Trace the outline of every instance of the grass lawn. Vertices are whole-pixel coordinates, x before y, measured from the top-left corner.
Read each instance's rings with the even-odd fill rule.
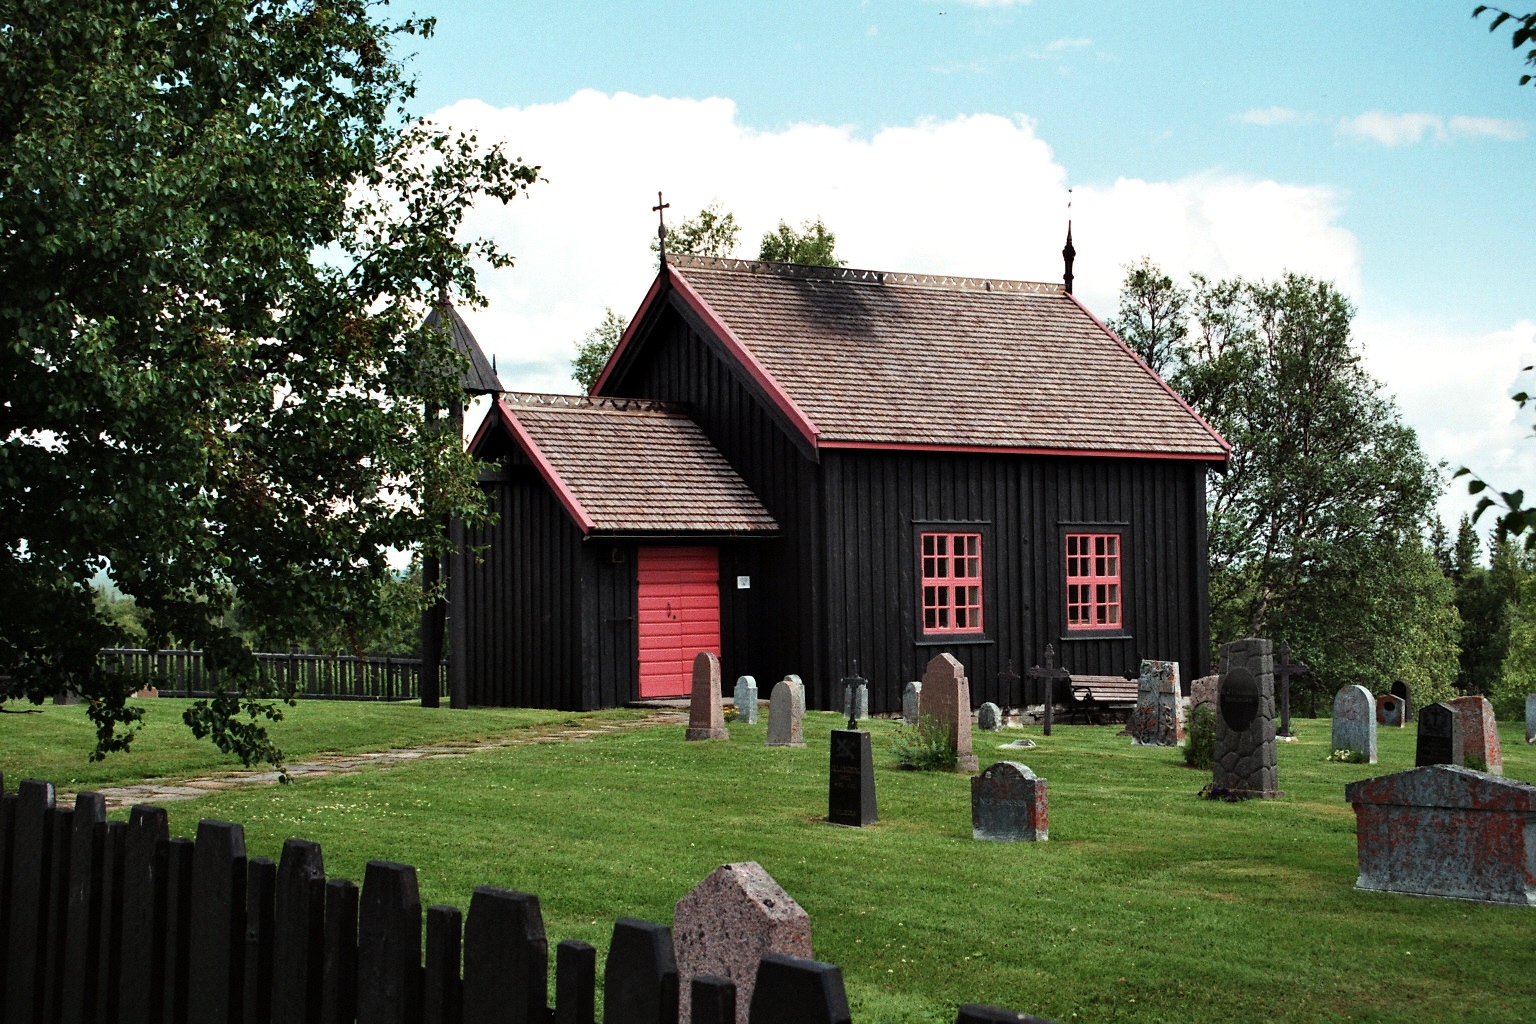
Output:
[[[128,754],[112,754],[103,762],[89,762],[96,736],[82,706],[33,705],[9,701],[0,715],[0,767],[12,791],[21,778],[50,780],[62,790],[135,783],[148,778],[181,779],[244,768],[237,757],[221,753],[208,739],[196,740],[181,719],[191,700],[162,698],[138,702],[147,708],[144,726]],[[374,751],[458,741],[472,742],[504,735],[511,731],[577,721],[608,720],[639,716],[642,712],[618,710],[589,715],[526,709],[426,709],[414,703],[300,700],[295,707],[283,707],[284,720],[268,728],[289,764],[317,754]]]
[[[490,883],[539,894],[551,942],[580,937],[605,950],[613,918],[628,914],[670,924],[673,902],[722,862],[758,860],[809,911],[817,957],[842,965],[856,1022],[950,1022],[960,1002],[992,1002],[1066,1022],[1403,1021],[1530,1019],[1536,970],[1536,910],[1357,892],[1353,814],[1342,799],[1345,782],[1411,767],[1414,730],[1382,730],[1380,765],[1328,763],[1329,721],[1299,720],[1300,742],[1280,747],[1282,801],[1227,804],[1194,798],[1209,775],[1184,769],[1179,751],[1132,747],[1114,728],[1062,727],[1036,751],[996,751],[1019,733],[976,734],[980,760],[1020,759],[1050,781],[1050,842],[1042,844],[990,844],[970,839],[968,776],[898,772],[886,750],[893,723],[874,721],[881,824],[861,830],[826,825],[827,743],[836,715],[811,714],[805,750],[764,748],[764,726],[732,725],[729,743],[684,743],[682,726],[632,731],[569,744],[508,747],[455,760],[421,762],[168,805],[174,834],[190,834],[201,816],[244,822],[250,853],[276,857],[283,839],[298,835],[323,843],[331,876],[360,878],[367,859],[389,858],[417,865],[423,901],[466,905],[474,884]],[[317,706],[300,712],[344,716],[373,714],[370,741],[427,715],[419,709]],[[1508,776],[1536,782],[1536,752],[1508,725],[1501,732]],[[0,763],[12,777],[14,723],[2,722]],[[33,775],[41,754],[22,759]]]

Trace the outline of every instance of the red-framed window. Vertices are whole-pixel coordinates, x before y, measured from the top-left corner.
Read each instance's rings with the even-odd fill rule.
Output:
[[[921,536],[923,627],[924,633],[980,633],[983,629],[982,606],[982,539],[979,533],[924,532]]]
[[[1122,628],[1122,567],[1121,536],[1116,533],[1066,534],[1067,630],[1105,630]]]

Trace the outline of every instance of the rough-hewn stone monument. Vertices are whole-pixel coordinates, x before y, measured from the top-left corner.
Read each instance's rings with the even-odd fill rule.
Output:
[[[761,955],[772,952],[807,958],[813,956],[809,916],[756,861],[722,865],[675,904],[672,940],[678,969],[680,1020],[689,1021],[691,980],[707,974],[727,978],[736,985],[736,1023],[745,1024]]]
[[[922,682],[912,681],[906,684],[903,694],[902,707],[903,720],[906,725],[915,725],[919,719],[920,696],[922,689]]]
[[[766,741],[766,746],[804,747],[803,732],[804,700],[803,685],[796,676],[792,675],[776,684],[770,696],[769,718]]]
[[[721,667],[718,657],[712,652],[704,651],[695,656],[693,667],[689,725],[685,735],[686,740],[729,740],[729,734],[724,722],[721,689]]]
[[[1180,689],[1179,666],[1177,662],[1142,660],[1140,672],[1137,703],[1130,716],[1127,730],[1134,745],[1171,747],[1182,745],[1184,738],[1184,709]]]
[[[1203,703],[1215,705],[1220,675],[1211,675],[1193,680],[1191,686],[1191,692],[1189,700],[1189,708],[1191,712],[1196,707]]]
[[[758,720],[758,690],[755,678],[749,675],[743,675],[737,680],[734,692],[734,700],[738,715],[738,720],[745,724],[756,724]]]
[[[1349,750],[1366,757],[1368,763],[1377,763],[1377,726],[1375,714],[1375,702],[1370,692],[1361,685],[1347,685],[1340,688],[1335,697],[1332,720],[1331,745],[1333,750]]]
[[[935,656],[927,665],[922,683],[919,710],[921,716],[929,718],[947,731],[957,752],[957,770],[975,772],[980,765],[972,747],[970,694],[967,676],[961,663],[949,653]]]
[[[1464,758],[1461,724],[1453,708],[1443,703],[1436,703],[1420,709],[1418,716],[1415,765],[1422,766],[1441,764],[1461,764]]]
[[[1460,722],[1463,742],[1463,759],[1457,763],[1496,775],[1503,775],[1502,756],[1495,715],[1491,704],[1485,696],[1462,696],[1446,702],[1452,708]]]
[[[1002,726],[1002,713],[1000,708],[997,704],[990,702],[984,702],[978,710],[977,717],[977,726],[980,731],[999,731]]]
[[[1536,786],[1453,765],[1432,765],[1348,784],[1344,791],[1357,816],[1358,888],[1531,906],[1536,904],[1536,800]]]
[[[1048,800],[1047,781],[1034,775],[1028,767],[1020,763],[1005,761],[992,764],[971,780],[973,837],[980,840],[1003,841],[1046,841],[1048,837]]]
[[[1274,798],[1283,796],[1278,787],[1271,643],[1268,639],[1248,638],[1223,644],[1220,654],[1220,675],[1215,720],[1216,730],[1213,787],[1232,793],[1253,797]]]

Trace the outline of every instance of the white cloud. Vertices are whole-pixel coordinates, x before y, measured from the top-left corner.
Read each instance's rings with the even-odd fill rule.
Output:
[[[1418,143],[1427,139],[1443,142],[1453,137],[1466,138],[1491,138],[1507,141],[1517,141],[1525,136],[1527,127],[1523,122],[1505,119],[1456,115],[1447,119],[1435,114],[1415,113],[1392,114],[1380,111],[1372,111],[1339,121],[1339,133],[1372,141],[1388,146]]]
[[[1474,117],[1457,115],[1449,119],[1448,127],[1451,134],[1469,137],[1488,137],[1506,141],[1517,141],[1525,137],[1528,127],[1522,122],[1513,120],[1483,117]]]
[[[1272,106],[1264,109],[1252,109],[1235,116],[1238,121],[1249,124],[1267,127],[1310,121],[1313,115],[1280,106]]]
[[[655,232],[655,191],[663,188],[678,220],[717,198],[744,225],[738,254],[754,256],[759,238],[782,218],[794,223],[820,215],[837,235],[839,252],[855,267],[1057,281],[1067,209],[1067,174],[1028,118],[976,115],[884,128],[865,137],[850,127],[805,124],[765,133],[741,125],[733,101],[606,95],[587,89],[562,102],[501,110],[469,100],[437,112],[437,120],[509,143],[510,150],[540,164],[547,179],[511,205],[484,203],[471,214],[469,230],[493,237],[518,258],[514,269],[483,275],[490,309],[464,313],[511,388],[572,391],[565,374],[573,343],[598,322],[606,305],[630,315],[655,275],[648,241]],[[1164,183],[1129,179],[1074,190],[1077,293],[1103,317],[1114,313],[1123,264],[1150,253],[1170,271],[1271,276],[1290,268],[1334,279],[1348,292],[1358,291],[1359,259],[1357,240],[1337,223],[1337,198],[1326,189],[1212,174]]]

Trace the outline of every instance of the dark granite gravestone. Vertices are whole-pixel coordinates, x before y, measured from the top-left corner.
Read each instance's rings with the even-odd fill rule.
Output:
[[[1217,695],[1216,742],[1212,787],[1231,793],[1264,798],[1276,798],[1284,795],[1278,790],[1272,646],[1268,639],[1248,638],[1222,645],[1220,661],[1221,669]]]
[[[1460,722],[1454,710],[1446,704],[1436,703],[1419,710],[1415,765],[1420,766],[1439,764],[1461,764],[1464,757]]]
[[[1392,683],[1390,690],[1391,694],[1402,699],[1405,706],[1405,713],[1404,722],[1410,722],[1415,720],[1415,708],[1412,700],[1410,685],[1400,680]]]
[[[1046,841],[1048,837],[1048,789],[1046,780],[1035,776],[1029,768],[1021,763],[1004,761],[992,764],[971,780],[973,835],[975,839],[1007,842],[1028,841]]]
[[[977,726],[980,731],[999,731],[1002,727],[1002,712],[997,704],[990,702],[984,702],[978,710]]]
[[[877,821],[871,738],[870,733],[860,730],[832,730],[830,747],[829,823],[851,826],[864,826]]]

